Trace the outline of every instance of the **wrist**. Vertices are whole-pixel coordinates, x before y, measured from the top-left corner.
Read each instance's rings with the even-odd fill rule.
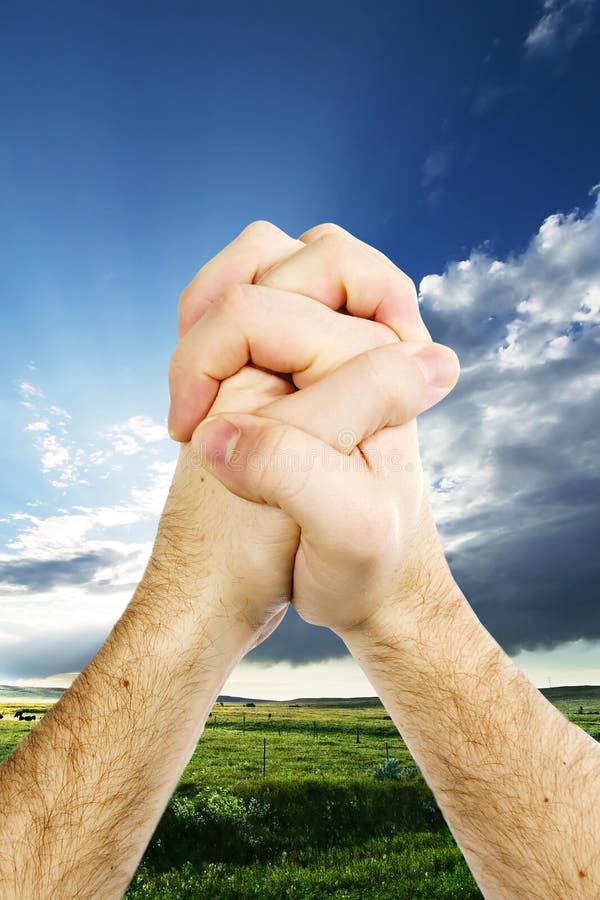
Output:
[[[445,556],[444,551],[431,511],[428,497],[425,493],[420,515],[411,537],[402,548],[401,556],[386,576],[384,584],[371,613],[363,620],[350,628],[336,629],[336,633],[344,640],[348,638],[357,639],[362,635],[374,637],[403,629],[407,638],[413,632],[432,627],[432,623],[448,614],[457,604],[469,606],[453,577]]]
[[[470,606],[456,583],[448,564],[432,517],[418,530],[401,563],[397,567],[395,576],[372,613],[357,625],[336,632],[357,660],[362,656],[378,656],[393,652],[395,663],[411,666],[425,655],[434,658],[447,640],[445,636],[471,619],[479,624]]]
[[[187,649],[192,654],[204,653],[212,647],[225,658],[238,660],[251,649],[256,639],[256,629],[238,612],[239,604],[230,596],[232,588],[220,577],[220,573],[186,554],[183,546],[171,532],[160,530],[142,579],[124,614],[128,620],[143,621],[145,630],[151,633],[155,652],[183,654]]]

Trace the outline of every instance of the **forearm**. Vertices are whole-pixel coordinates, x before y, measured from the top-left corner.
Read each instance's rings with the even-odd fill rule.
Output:
[[[398,599],[395,613],[381,613],[362,628],[341,635],[377,691],[419,765],[485,896],[502,900],[534,898],[594,897],[600,895],[600,752],[595,742],[558,712],[530,682],[481,625],[451,577],[445,563],[438,563],[439,569],[425,579],[431,586],[432,595]]]
[[[122,896],[203,729],[209,711],[224,681],[249,644],[248,627],[232,625],[224,618],[210,582],[181,585],[178,574],[151,562],[133,599],[102,648],[59,701],[0,768],[0,897],[113,898]]]

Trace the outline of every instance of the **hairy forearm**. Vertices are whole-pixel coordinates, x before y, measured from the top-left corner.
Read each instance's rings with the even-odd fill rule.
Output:
[[[451,577],[444,562],[436,562],[436,571],[425,579],[431,590],[403,598],[360,628],[341,635],[377,691],[419,765],[485,896],[500,900],[600,896],[600,748],[589,736],[562,716],[530,682],[481,625]]]
[[[250,637],[247,627],[229,622],[211,581],[182,584],[176,564],[169,570],[163,562],[151,561],[132,601],[100,650],[54,707],[0,767],[0,897],[5,898],[117,898],[123,894],[204,727],[208,713],[225,679],[247,648]]]

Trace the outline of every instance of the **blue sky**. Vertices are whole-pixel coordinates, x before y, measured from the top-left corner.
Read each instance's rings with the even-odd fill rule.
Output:
[[[181,2],[16,4],[4,8],[0,50],[0,297],[3,313],[1,420],[4,464],[0,480],[0,680],[40,679],[82,667],[124,607],[142,568],[177,451],[165,434],[168,360],[175,344],[177,295],[196,270],[254,219],[267,218],[294,236],[320,222],[333,220],[383,251],[419,284],[423,314],[434,336],[457,348],[465,371],[453,398],[424,417],[421,433],[442,533],[457,577],[485,623],[539,684],[600,680],[597,541],[599,372],[597,363],[600,278],[599,141],[600,13],[598,0],[508,0],[499,4],[436,2],[415,4],[338,2],[291,4],[233,2],[225,6]],[[328,692],[373,693],[335,639],[288,616],[283,627],[233,673],[231,687],[267,697],[276,677],[282,696],[295,696],[328,684]]]

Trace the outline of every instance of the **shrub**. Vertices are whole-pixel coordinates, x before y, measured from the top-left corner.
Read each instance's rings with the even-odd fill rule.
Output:
[[[594,730],[590,732],[589,731],[590,736],[595,740],[599,742],[600,742],[600,730]]]
[[[383,780],[390,779],[394,779],[404,781],[411,780],[420,775],[420,771],[418,767],[414,765],[406,766],[401,766],[399,762],[396,758],[391,757],[384,762],[381,766],[374,770],[372,774],[375,778]]]
[[[373,777],[380,779],[395,779],[399,777],[400,764],[398,759],[391,757],[385,761],[382,765],[373,771]]]
[[[210,864],[248,865],[267,862],[283,852],[298,854],[336,846],[353,845],[378,836],[387,836],[400,832],[419,831],[439,824],[428,805],[430,793],[423,781],[414,777],[417,767],[399,767],[400,777],[383,781],[360,779],[329,783],[316,779],[295,782],[288,780],[249,780],[235,791],[204,788],[193,797],[177,794],[172,797],[156,829],[143,860],[150,871],[163,872],[189,862],[196,868]],[[410,780],[404,774],[405,770],[414,770]]]

